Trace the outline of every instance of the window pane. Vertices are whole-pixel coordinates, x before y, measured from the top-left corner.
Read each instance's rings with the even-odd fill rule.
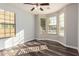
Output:
[[[8,16],[10,16],[10,12],[9,11],[5,11],[5,15]]]
[[[4,19],[4,15],[2,14],[0,14],[0,19]]]
[[[41,18],[40,21],[41,19],[41,28],[42,30],[46,30],[46,22],[45,18]]]
[[[4,33],[0,33],[0,38],[4,38],[5,36],[5,34]]]
[[[4,33],[4,29],[0,29],[0,34]]]
[[[9,16],[5,15],[5,19],[8,20],[10,20],[10,16],[8,15]]]
[[[11,33],[11,36],[15,36],[15,33]]]
[[[4,10],[1,10],[0,8],[0,15],[4,14]]]
[[[0,24],[0,38],[6,37],[4,35],[4,24]]]
[[[11,23],[10,20],[5,20],[6,25],[7,24],[10,24]]]
[[[0,23],[4,23],[4,19],[0,19]]]
[[[12,25],[6,24],[5,25],[5,29],[10,29],[10,26]]]
[[[10,15],[12,17],[14,17],[14,12],[11,12]]]
[[[0,29],[4,29],[4,24],[0,24]]]
[[[6,33],[5,36],[6,37],[10,37],[11,36],[10,33]]]
[[[14,21],[10,21],[10,23],[14,24]]]
[[[57,23],[56,16],[52,16],[54,17],[50,17],[48,24],[48,33],[51,34],[56,34],[57,27],[56,26]]]
[[[10,33],[10,25],[6,24],[5,27],[5,33]]]
[[[5,33],[10,33],[10,29],[5,29]]]
[[[10,16],[9,15],[5,15],[5,23],[10,23]]]
[[[15,33],[15,26],[13,25],[11,25],[11,32]]]
[[[14,23],[13,25],[10,25],[12,30],[13,28],[14,30],[15,26]]]
[[[14,20],[14,13],[12,11],[10,14],[10,18],[13,22]]]
[[[14,17],[9,18],[13,21],[14,21]]]
[[[10,30],[12,31],[10,32],[15,32],[15,28],[14,28]]]
[[[61,15],[60,13],[59,20],[59,34],[60,36],[64,36],[64,13],[62,13]]]

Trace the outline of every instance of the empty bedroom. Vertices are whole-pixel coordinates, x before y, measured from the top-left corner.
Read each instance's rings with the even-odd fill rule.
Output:
[[[78,56],[79,54],[79,19],[78,21],[79,14],[78,16],[79,12],[79,4],[77,3],[0,3],[0,56]]]

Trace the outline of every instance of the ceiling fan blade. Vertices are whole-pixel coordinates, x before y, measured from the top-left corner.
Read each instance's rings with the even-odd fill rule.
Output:
[[[36,3],[23,3],[25,4],[32,5],[36,5]]]
[[[34,7],[30,10],[33,11],[35,8]]]
[[[40,3],[40,5],[45,6],[45,5],[49,5],[49,3]]]
[[[41,11],[44,11],[42,10],[44,9],[40,8]]]

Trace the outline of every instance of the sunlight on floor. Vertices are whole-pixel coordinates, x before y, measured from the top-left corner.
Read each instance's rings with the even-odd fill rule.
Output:
[[[45,45],[39,45],[41,46],[37,46],[25,48],[20,49],[20,50],[18,54],[19,56],[19,54],[23,54],[33,52],[38,52],[42,50],[46,50],[45,49],[47,50],[49,48]]]

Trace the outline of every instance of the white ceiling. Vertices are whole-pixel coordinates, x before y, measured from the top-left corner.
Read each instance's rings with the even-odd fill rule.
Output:
[[[48,6],[39,6],[41,7],[45,10],[44,11],[40,11],[40,9],[39,8],[32,11],[29,10],[31,9],[35,6],[33,5],[29,5],[21,3],[16,3],[15,5],[20,8],[21,8],[30,13],[35,14],[47,14],[55,12],[59,10],[69,4],[67,3],[50,3],[50,5]]]

